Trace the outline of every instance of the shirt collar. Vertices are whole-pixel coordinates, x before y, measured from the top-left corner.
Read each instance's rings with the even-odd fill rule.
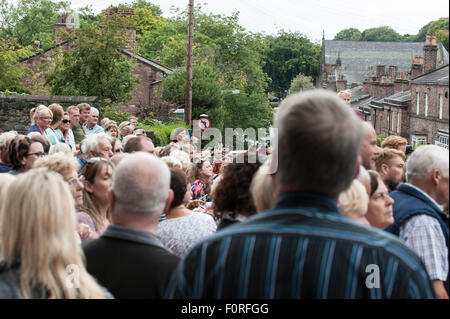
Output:
[[[337,204],[335,200],[327,195],[319,193],[309,192],[302,192],[288,192],[284,193],[279,196],[277,201],[276,208],[280,208],[295,207],[299,206],[304,207],[310,207],[316,210],[324,212],[328,212],[339,213],[339,209]]]
[[[408,183],[404,183],[408,186],[414,189],[420,193],[424,196],[435,205],[441,209],[442,210],[441,206],[430,196],[424,191],[416,186],[412,184]]]
[[[139,243],[156,246],[166,249],[165,248],[160,239],[156,236],[148,232],[131,228],[126,226],[118,225],[113,224],[108,226],[108,227],[102,235],[102,237],[106,237],[122,239],[132,241]]]

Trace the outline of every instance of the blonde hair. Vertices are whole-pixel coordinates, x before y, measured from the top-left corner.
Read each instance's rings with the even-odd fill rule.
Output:
[[[7,191],[6,190],[11,183],[15,180],[15,175],[7,174],[8,173],[4,173],[0,174],[0,203],[4,202],[2,193]]]
[[[75,157],[71,155],[68,155],[64,153],[56,153],[37,159],[34,164],[32,168],[39,168],[43,167],[48,169],[48,170],[56,172],[63,176],[68,172],[74,170],[76,171],[78,167],[78,163]]]
[[[64,110],[62,106],[59,104],[54,103],[54,104],[49,105],[48,107],[51,111],[53,115],[53,119],[52,120],[51,125],[53,125],[59,122],[63,119],[64,114]]]
[[[42,116],[44,116],[50,114],[53,120],[53,113],[47,106],[43,105],[39,105],[35,110],[33,117],[34,122],[35,121]]]
[[[376,166],[376,170],[380,173],[382,164],[386,164],[396,156],[400,156],[403,160],[404,161],[406,160],[406,156],[403,152],[396,149],[390,148],[383,148],[380,153],[377,157],[375,161]]]
[[[265,161],[258,169],[253,178],[251,183],[250,190],[257,212],[261,212],[270,209],[274,206],[276,199],[276,195],[274,191],[274,187],[272,177],[268,174],[262,173],[267,170],[270,163],[269,161]]]
[[[348,189],[341,193],[338,199],[339,205],[342,215],[349,217],[351,213],[356,211],[361,212],[366,212],[368,208],[369,198],[365,188],[362,183],[358,179],[354,179],[352,183]]]
[[[42,295],[51,299],[58,298],[105,298],[104,293],[93,277],[88,274],[84,265],[84,255],[76,239],[76,224],[73,199],[68,186],[58,174],[42,168],[31,170],[16,177],[8,189],[5,196],[5,202],[2,206],[1,222],[1,250],[4,258],[10,267],[18,257],[20,261],[19,296],[25,299],[36,297],[33,293],[37,287]],[[69,265],[77,270],[77,285],[73,288],[67,284],[68,274],[66,270]]]
[[[72,149],[71,148],[68,144],[64,143],[58,143],[56,144],[51,146],[50,148],[49,155],[50,155],[58,153],[63,153],[68,155],[72,155],[73,153]]]
[[[183,169],[182,163],[177,159],[175,157],[169,156],[165,156],[160,158],[162,160],[166,163],[169,168],[176,168]]]

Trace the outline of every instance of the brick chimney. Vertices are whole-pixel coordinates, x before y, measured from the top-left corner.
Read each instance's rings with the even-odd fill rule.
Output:
[[[379,78],[383,77],[385,74],[385,65],[377,65],[376,68],[376,77]]]
[[[415,55],[414,58],[410,73],[411,75],[411,79],[415,78],[423,74],[423,57],[419,56],[420,55]]]
[[[55,35],[55,44],[57,45],[63,42],[64,40],[64,35],[73,31],[77,26],[75,19],[75,15],[68,13],[63,13],[65,14],[60,14],[57,19],[57,22],[54,27]]]
[[[436,69],[437,59],[437,51],[438,49],[436,45],[436,38],[435,36],[427,35],[426,37],[426,41],[423,51],[424,49],[424,54],[423,69],[424,73],[426,73]]]
[[[102,10],[102,14],[107,16],[110,15],[118,15],[122,17],[130,17],[130,18],[134,17],[135,13],[134,8],[124,8],[113,7],[106,9]],[[127,45],[126,49],[132,49],[136,48],[136,30],[133,28],[127,28],[125,31],[127,37],[131,40],[129,45]]]

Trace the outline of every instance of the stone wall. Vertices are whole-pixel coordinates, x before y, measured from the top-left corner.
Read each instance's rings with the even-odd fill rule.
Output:
[[[29,114],[31,109],[42,103],[47,106],[53,103],[58,103],[65,109],[71,105],[76,105],[80,103],[87,103],[98,108],[97,102],[97,97],[87,97],[65,96],[48,96],[26,95],[12,95],[10,96],[0,95],[0,133],[5,131],[14,130],[20,133],[26,132],[30,125],[30,119]]]

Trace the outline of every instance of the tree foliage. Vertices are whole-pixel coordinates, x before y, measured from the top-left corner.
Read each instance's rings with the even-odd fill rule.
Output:
[[[0,91],[7,91],[5,90],[14,91],[20,93],[25,91],[21,82],[22,77],[29,71],[27,68],[22,66],[19,61],[24,58],[32,54],[31,47],[23,47],[13,39],[4,39],[0,38]]]
[[[391,41],[395,42],[396,41],[400,41],[402,37],[395,30],[388,26],[382,26],[380,27],[372,28],[364,30],[362,33],[362,41]]]
[[[300,73],[292,80],[289,91],[291,93],[299,92],[314,89],[313,78]]]
[[[310,42],[305,36],[298,33],[290,33],[282,31],[276,36],[270,36],[266,37],[267,45],[264,62],[265,62],[264,70],[272,80],[268,87],[269,91],[275,92],[279,98],[283,96],[285,91],[289,89],[292,79],[300,73],[302,73],[308,76],[317,77],[317,68],[321,52],[321,46]]]
[[[362,40],[362,33],[356,28],[350,28],[342,30],[335,35],[334,40],[339,40],[354,41],[358,41]]]
[[[0,31],[0,37],[7,38],[14,38],[20,45],[25,46],[32,45],[37,39],[44,50],[54,45],[54,26],[57,22],[58,12],[61,10],[68,10],[70,7],[69,3],[64,1],[56,2],[48,0],[19,0],[15,6],[7,0],[0,0],[0,23],[2,27]]]
[[[130,25],[131,21],[123,17],[115,15],[107,17],[99,15],[93,23],[65,36],[70,43],[70,50],[62,51],[56,58],[55,65],[46,76],[46,84],[51,86],[53,95],[74,95],[97,96],[101,105],[112,103],[126,102],[131,100],[131,92],[138,83],[138,79],[133,73],[135,66],[122,52],[123,48],[127,47],[130,41],[123,30]]]

